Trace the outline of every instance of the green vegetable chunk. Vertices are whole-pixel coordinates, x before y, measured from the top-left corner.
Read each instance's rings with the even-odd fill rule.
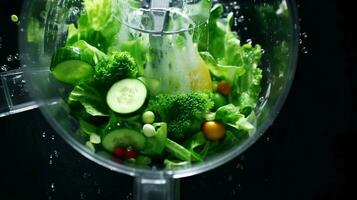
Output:
[[[167,124],[165,123],[156,123],[155,122],[154,127],[159,127],[157,130],[155,135],[146,139],[146,145],[142,152],[143,154],[150,155],[161,155],[164,149],[166,144],[167,132]]]
[[[122,128],[113,131],[109,133],[103,138],[102,143],[103,147],[107,150],[111,152],[117,147],[121,147],[125,148],[130,147],[134,148],[136,150],[141,150],[145,148],[146,143],[146,139],[144,135],[139,132],[136,131],[131,129]]]
[[[160,94],[156,96],[149,101],[149,109],[155,112],[160,121],[164,121],[168,123],[168,131],[169,137],[177,141],[181,141],[189,137],[200,129],[201,122],[204,120],[205,115],[213,106],[213,101],[208,93],[200,92],[192,92],[190,93],[184,93],[173,95],[164,94]]]

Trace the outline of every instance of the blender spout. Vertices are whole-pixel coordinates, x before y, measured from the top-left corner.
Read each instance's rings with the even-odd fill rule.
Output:
[[[143,174],[135,177],[134,184],[134,199],[137,200],[179,200],[179,180],[175,179],[170,175],[162,173],[149,174],[151,175]]]

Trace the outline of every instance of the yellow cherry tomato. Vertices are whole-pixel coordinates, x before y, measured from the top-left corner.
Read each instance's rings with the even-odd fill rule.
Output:
[[[222,139],[224,136],[226,131],[224,125],[218,122],[214,121],[206,121],[208,122],[204,122],[204,123],[202,126],[202,130],[206,138],[213,141]]]

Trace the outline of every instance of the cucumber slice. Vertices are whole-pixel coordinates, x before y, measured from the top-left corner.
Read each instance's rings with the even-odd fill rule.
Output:
[[[123,79],[112,86],[109,90],[107,94],[107,98],[106,98],[108,106],[114,111],[121,114],[127,114],[135,112],[143,106],[146,100],[147,96],[147,90],[144,84],[140,81],[136,79]]]
[[[114,148],[119,146],[124,148],[128,147],[132,147],[136,150],[141,150],[145,147],[146,141],[146,139],[144,135],[139,132],[136,131],[131,129],[121,128],[123,129],[118,129],[111,132],[104,137],[102,141],[102,144],[105,149],[111,152],[115,149]]]
[[[52,58],[51,69],[52,73],[56,79],[63,82],[71,84],[75,84],[81,80],[87,79],[94,74],[93,64],[94,66],[93,58],[88,54],[84,53],[81,49],[73,47],[65,47],[60,49],[56,52]]]
[[[84,80],[90,77],[94,74],[94,71],[92,66],[84,62],[76,60],[69,60],[71,61],[66,61],[61,63],[54,68],[52,72],[53,76],[58,80],[69,84],[73,84],[73,85],[77,83],[81,80]]]
[[[55,78],[63,82],[71,84],[75,84],[82,80],[84,80],[94,75],[94,66],[101,60],[106,58],[105,54],[96,48],[90,45],[84,41],[80,40],[71,46],[64,47],[58,50],[53,56],[51,62],[51,66],[50,68]]]

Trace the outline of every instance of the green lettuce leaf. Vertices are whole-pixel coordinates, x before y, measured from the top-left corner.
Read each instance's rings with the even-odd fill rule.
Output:
[[[77,106],[78,104],[82,105],[85,109],[87,113],[93,116],[108,116],[109,114],[109,110],[104,97],[97,89],[87,83],[82,83],[77,85],[76,85],[72,91],[69,95],[68,100],[68,104],[71,106]]]

